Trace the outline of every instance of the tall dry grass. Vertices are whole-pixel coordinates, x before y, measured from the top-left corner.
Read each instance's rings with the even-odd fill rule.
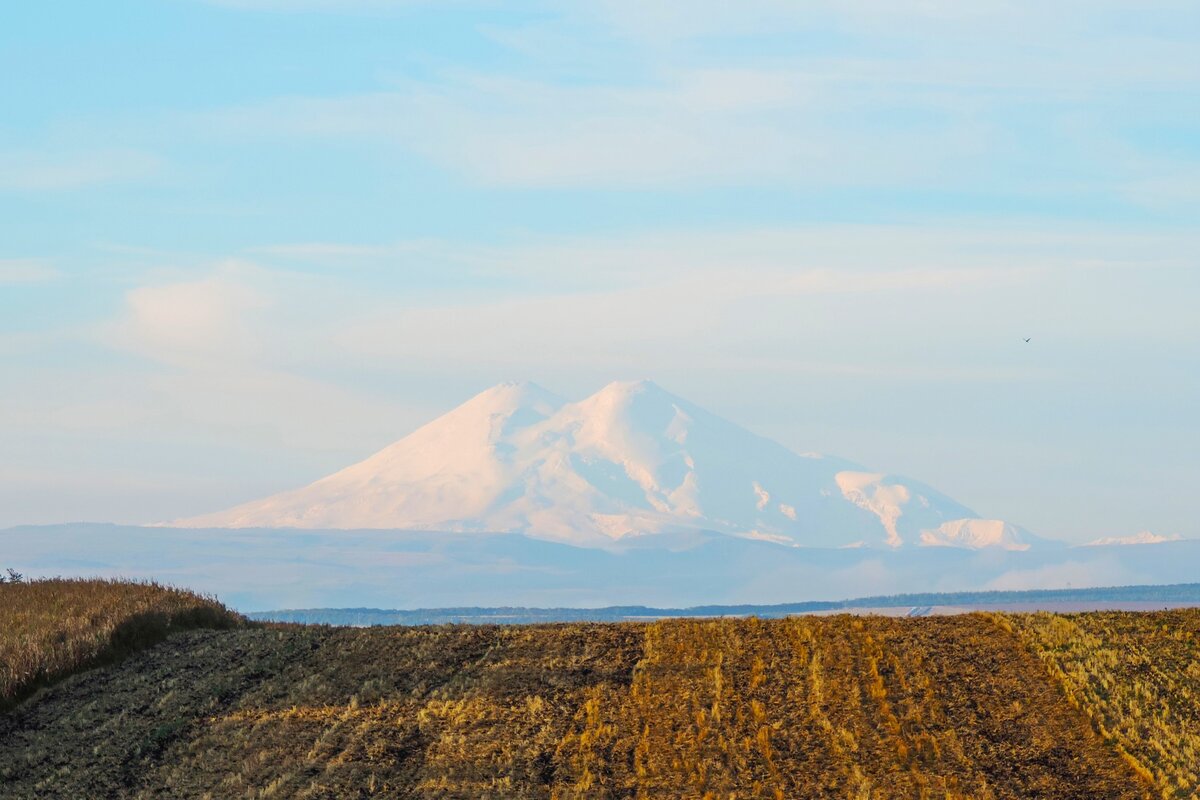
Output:
[[[243,624],[245,620],[212,598],[150,582],[90,579],[49,579],[0,583],[0,709],[10,706],[38,687],[92,665],[115,658],[157,642],[175,630],[199,627],[230,628]]]

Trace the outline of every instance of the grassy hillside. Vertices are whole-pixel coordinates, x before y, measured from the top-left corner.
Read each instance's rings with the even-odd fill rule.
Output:
[[[240,623],[240,618],[214,600],[156,584],[98,580],[52,580],[30,581],[0,581],[0,711],[40,685],[156,642],[172,631],[198,627],[228,628]]]
[[[358,629],[288,626],[183,631],[117,662],[73,674],[0,715],[0,780],[5,798],[154,797],[193,798],[655,798],[1143,798],[1168,790],[1192,797],[1199,785],[1183,768],[1190,751],[1174,742],[1195,725],[1193,637],[1200,619],[1196,611],[1153,614],[888,619],[875,617],[691,620],[614,624],[410,627]],[[164,607],[164,589],[96,584],[91,588],[109,609],[139,607],[152,614],[201,607],[222,625],[221,609],[179,593]],[[81,620],[92,617],[63,599],[32,602],[37,585],[21,590],[26,613],[4,617],[6,642],[18,618],[27,638],[52,642],[59,609]],[[1111,672],[1107,691],[1090,691],[1072,675],[1099,664]],[[1176,665],[1169,681],[1125,652],[1132,649]],[[115,630],[109,610],[106,623],[72,624],[70,629]],[[1146,679],[1124,685],[1126,663]]]

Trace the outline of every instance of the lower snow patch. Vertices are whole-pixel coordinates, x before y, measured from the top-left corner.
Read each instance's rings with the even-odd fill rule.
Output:
[[[1006,550],[1021,551],[1029,549],[1029,544],[1023,541],[1019,530],[1014,526],[999,520],[971,519],[960,519],[946,522],[934,529],[923,530],[920,535],[920,543],[924,546],[945,546],[975,549],[987,547],[998,547]]]
[[[874,514],[879,518],[887,533],[886,544],[892,547],[898,547],[904,543],[897,529],[897,523],[903,512],[903,506],[908,503],[911,497],[909,490],[904,485],[884,483],[885,474],[843,471],[836,474],[835,480],[845,499]]]

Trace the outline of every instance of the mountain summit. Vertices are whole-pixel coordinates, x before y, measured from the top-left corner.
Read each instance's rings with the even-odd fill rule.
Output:
[[[922,483],[874,472],[839,458],[799,454],[699,408],[648,381],[613,382],[586,399],[571,403],[532,383],[498,384],[363,461],[306,486],[220,512],[173,523],[189,527],[233,527],[362,528],[516,532],[578,544],[601,545],[627,537],[683,530],[702,530],[793,545],[820,547],[882,547],[933,546],[1027,548],[1033,537],[1009,523],[985,519]]]

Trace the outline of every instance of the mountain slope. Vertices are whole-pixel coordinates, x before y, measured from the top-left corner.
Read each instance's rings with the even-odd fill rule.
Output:
[[[843,459],[794,453],[667,392],[649,381],[615,382],[582,401],[570,403],[533,384],[500,384],[365,460],[303,488],[173,524],[194,527],[267,527],[430,529],[461,531],[511,531],[581,544],[603,544],[631,536],[687,529],[701,529],[794,545],[824,547],[913,545],[1025,549],[1032,536],[999,520],[981,520],[971,510],[919,482],[872,472]]]

